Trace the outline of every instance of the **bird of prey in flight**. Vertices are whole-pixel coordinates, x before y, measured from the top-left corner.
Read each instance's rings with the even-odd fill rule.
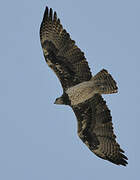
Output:
[[[40,31],[40,38],[44,56],[47,64],[54,71],[61,83],[63,90],[63,95],[55,100],[55,104],[60,104],[69,105],[74,112],[78,122],[78,134],[80,138],[88,147],[91,151],[101,158],[109,161],[115,164],[120,165],[127,166],[127,157],[123,154],[124,152],[116,141],[116,137],[114,133],[113,128],[112,119],[110,111],[107,106],[105,101],[102,97],[102,94],[108,94],[117,93],[118,88],[115,81],[112,77],[107,70],[103,69],[93,77],[83,52],[79,49],[74,40],[72,40],[67,32],[63,27],[56,13],[50,8],[46,7],[43,19],[41,24]]]

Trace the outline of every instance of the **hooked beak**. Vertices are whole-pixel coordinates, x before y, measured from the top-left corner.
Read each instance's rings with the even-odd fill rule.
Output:
[[[57,98],[54,103],[55,104],[64,104],[63,100],[60,96],[60,98]]]
[[[54,104],[57,104],[56,100],[55,99]]]

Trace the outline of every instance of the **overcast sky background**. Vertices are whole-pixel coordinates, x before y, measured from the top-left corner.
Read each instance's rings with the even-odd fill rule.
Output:
[[[75,0],[68,1],[64,0],[43,0],[39,1],[31,0],[13,0],[11,1],[2,1],[0,7],[0,106],[0,180],[73,180],[106,179],[110,180],[127,179],[127,180],[138,179],[140,143],[139,136],[140,121],[139,117],[140,99],[140,75],[139,71],[140,63],[140,0],[95,0],[89,0],[85,1]],[[50,70],[45,62],[40,44],[39,33],[40,25],[46,5],[55,9],[63,25],[71,35],[71,38],[75,40],[77,45],[83,50],[94,75],[103,68],[107,69],[118,83],[119,90],[118,94],[104,96],[112,113],[115,133],[117,136],[117,140],[125,151],[129,159],[127,167],[117,166],[107,161],[102,160],[89,151],[88,149],[77,136],[77,124],[75,116],[70,107],[53,105],[55,98],[61,95],[62,91],[61,85],[54,73]]]

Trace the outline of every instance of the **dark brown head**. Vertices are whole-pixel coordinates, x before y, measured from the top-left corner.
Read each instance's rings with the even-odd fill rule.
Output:
[[[68,96],[65,92],[61,97],[57,98],[56,99],[54,103],[54,104],[65,105],[70,105],[70,101]]]

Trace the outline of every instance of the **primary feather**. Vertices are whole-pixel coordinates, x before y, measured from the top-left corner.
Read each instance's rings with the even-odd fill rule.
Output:
[[[55,73],[59,79],[63,88],[63,95],[59,98],[56,99],[56,104],[65,104],[71,106],[77,118],[78,122],[78,134],[81,139],[88,147],[88,148],[98,156],[113,163],[118,165],[122,165],[126,166],[127,162],[127,157],[123,154],[124,152],[116,141],[116,137],[113,131],[112,118],[109,110],[106,104],[101,95],[102,94],[109,94],[117,92],[117,87],[116,83],[110,74],[104,69],[96,75],[92,77],[89,67],[83,52],[75,45],[75,41],[71,40],[70,35],[66,31],[61,24],[56,12],[53,13],[51,8],[46,7],[42,23],[40,29],[40,38],[43,51],[45,59],[48,65]]]

